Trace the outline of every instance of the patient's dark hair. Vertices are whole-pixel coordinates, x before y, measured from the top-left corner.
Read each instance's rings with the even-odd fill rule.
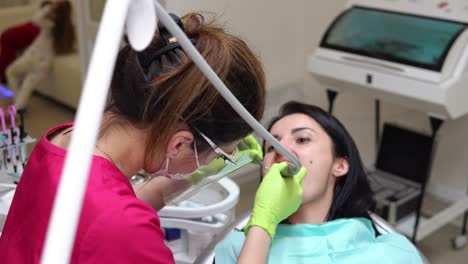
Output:
[[[368,211],[373,209],[375,204],[372,197],[372,192],[357,148],[352,138],[346,129],[339,120],[319,107],[292,101],[283,105],[279,111],[279,115],[272,120],[268,128],[269,131],[275,123],[286,116],[294,114],[303,114],[309,116],[318,123],[332,140],[332,150],[335,158],[346,158],[349,164],[349,170],[347,174],[338,178],[335,186],[332,204],[328,214],[327,221],[343,218],[362,217],[372,220],[369,215]]]

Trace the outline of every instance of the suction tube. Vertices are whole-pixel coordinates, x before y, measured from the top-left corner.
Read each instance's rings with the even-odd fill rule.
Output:
[[[242,118],[253,128],[256,133],[266,140],[271,143],[271,145],[291,161],[289,168],[285,176],[293,176],[300,170],[301,165],[298,159],[293,155],[272,136],[242,105],[219,78],[186,36],[184,32],[180,29],[170,16],[158,2],[154,1],[156,8],[157,16],[159,19],[166,27],[171,34],[176,37],[185,52],[199,68],[207,78],[225,99]]]

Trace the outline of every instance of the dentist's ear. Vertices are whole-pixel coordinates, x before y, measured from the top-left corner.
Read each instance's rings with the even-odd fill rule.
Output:
[[[339,177],[343,176],[347,174],[349,170],[349,163],[347,159],[345,158],[336,158],[333,164],[332,169],[332,175],[336,176],[334,177]]]
[[[169,140],[166,151],[166,157],[171,157],[171,158],[175,156],[179,153],[189,148],[191,150],[194,138],[194,137],[192,133],[186,130],[182,130],[175,133]]]

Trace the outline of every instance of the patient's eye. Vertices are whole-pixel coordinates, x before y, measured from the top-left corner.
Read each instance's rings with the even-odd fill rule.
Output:
[[[304,144],[309,142],[312,140],[308,137],[300,137],[296,138],[296,143],[300,144]]]
[[[274,147],[272,146],[267,146],[266,148],[266,152],[269,153],[273,151],[274,149]]]

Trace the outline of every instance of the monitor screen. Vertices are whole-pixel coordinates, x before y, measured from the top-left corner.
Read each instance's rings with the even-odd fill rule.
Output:
[[[416,182],[421,183],[425,181],[428,172],[430,168],[431,158],[431,152],[433,144],[433,137],[390,124],[385,124],[382,135],[376,163],[376,169],[404,178]]]
[[[461,32],[466,28],[466,24],[433,18],[360,7],[353,7],[345,12],[336,19],[325,35],[321,43],[321,47],[330,48],[393,62],[400,63],[436,71],[441,71],[446,56],[451,46]]]

